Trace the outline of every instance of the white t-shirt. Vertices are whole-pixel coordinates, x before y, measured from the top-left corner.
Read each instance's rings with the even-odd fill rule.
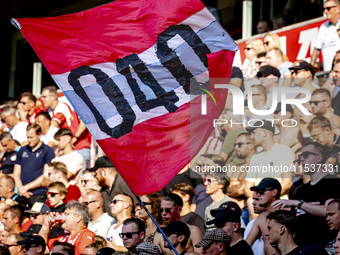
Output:
[[[122,228],[123,224],[122,224],[115,229],[115,228],[117,225],[118,224],[113,224],[109,229],[107,234],[107,238],[112,238],[113,242],[114,240],[115,245],[120,246],[124,246],[122,238],[119,237],[119,233],[123,232],[122,231]]]
[[[64,163],[67,167],[68,171],[72,172],[73,173],[73,177],[69,180],[69,184],[72,185],[76,185],[78,180],[79,179],[82,172],[83,166],[83,157],[76,151],[72,151],[71,153],[57,157],[52,160],[52,162],[59,161]]]
[[[281,184],[281,176],[283,172],[294,172],[295,168],[293,163],[294,159],[294,156],[289,146],[282,144],[275,143],[271,149],[266,152],[262,152],[253,155],[251,159],[249,164],[249,168],[247,172],[246,179],[248,181],[255,182],[255,186],[260,182],[262,178],[269,177],[277,179]]]
[[[13,138],[19,142],[20,144],[25,141],[27,141],[26,130],[28,123],[26,122],[20,122],[9,131]]]
[[[50,141],[55,142],[56,142],[54,138],[55,133],[60,129],[57,127],[50,126],[50,127],[47,133],[46,134],[46,135],[41,134],[41,138],[40,139],[43,143],[47,145]]]
[[[104,213],[101,217],[94,222],[89,222],[88,227],[88,229],[92,231],[97,235],[99,235],[103,237],[104,238],[106,237],[108,230],[111,226],[111,225],[114,220],[112,217],[111,217],[106,213]]]
[[[335,55],[336,51],[340,49],[340,41],[339,36],[337,32],[337,30],[339,27],[339,20],[333,25],[328,21],[324,22],[320,27],[316,41],[314,45],[315,48],[321,50],[322,52],[323,63],[323,67],[325,71],[330,71],[332,67],[332,62]]]

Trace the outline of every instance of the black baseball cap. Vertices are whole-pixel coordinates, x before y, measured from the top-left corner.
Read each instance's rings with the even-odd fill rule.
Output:
[[[26,239],[22,241],[18,241],[17,244],[20,245],[25,245],[29,244],[32,245],[34,244],[38,246],[41,245],[43,249],[43,253],[45,251],[46,245],[45,241],[41,236],[37,235],[31,235],[26,238]]]
[[[315,73],[314,68],[313,66],[305,61],[300,62],[296,63],[294,67],[291,67],[288,69],[293,70],[301,70],[303,69],[307,71],[310,71],[312,73],[313,77]]]
[[[166,226],[168,227],[163,227],[161,228],[164,233],[176,233],[179,235],[183,235],[187,238],[189,238],[191,233],[189,227],[184,222],[178,221],[173,221]],[[159,232],[158,228],[157,231]]]
[[[277,189],[279,194],[281,193],[281,185],[279,181],[273,178],[263,178],[258,185],[250,188],[251,191],[256,191],[263,190],[267,188]]]
[[[274,133],[275,132],[275,128],[272,122],[267,120],[258,120],[260,121],[256,121],[253,125],[252,123],[252,126],[247,127],[246,130],[250,133],[254,130],[258,128],[261,128],[266,129]]]
[[[98,158],[95,163],[95,166],[93,168],[89,169],[89,172],[95,172],[98,168],[107,167],[114,167],[114,166],[110,160],[107,156],[103,156],[99,158]]]
[[[214,224],[215,226],[219,226],[223,225],[227,222],[240,222],[240,220],[241,214],[229,208],[228,208],[218,212],[213,220],[207,222],[206,224],[209,225]]]
[[[28,229],[27,231],[23,232],[20,233],[21,236],[26,237],[34,234],[38,234],[42,226],[41,224],[32,224]]]
[[[276,68],[272,66],[268,65],[264,66],[262,66],[257,74],[257,77],[262,77],[264,75],[273,75],[279,78],[280,78],[281,75],[279,70]]]
[[[293,113],[293,108],[290,104],[286,104],[286,112],[290,112]],[[277,105],[275,112],[280,112],[282,108],[282,105],[280,101]]]
[[[242,211],[238,205],[238,204],[232,201],[227,201],[229,202],[226,202],[220,205],[219,208],[211,210],[210,212],[213,217],[215,217],[218,212],[221,211],[228,209],[230,209],[236,212],[241,215],[242,213]]]

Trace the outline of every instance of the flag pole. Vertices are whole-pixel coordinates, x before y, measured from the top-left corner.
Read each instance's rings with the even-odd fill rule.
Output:
[[[139,196],[136,196],[137,199],[140,204],[150,217],[156,226],[159,231],[163,236],[165,239],[169,244],[171,248],[175,253],[176,255],[180,255],[179,254],[163,231],[151,214],[145,206],[141,200]]]

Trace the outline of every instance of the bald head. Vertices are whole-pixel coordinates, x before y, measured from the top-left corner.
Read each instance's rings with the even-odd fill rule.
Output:
[[[88,200],[95,200],[99,202],[101,207],[103,207],[103,203],[104,203],[103,197],[101,193],[98,191],[92,190],[88,192],[87,192],[85,196],[86,200],[88,197]]]

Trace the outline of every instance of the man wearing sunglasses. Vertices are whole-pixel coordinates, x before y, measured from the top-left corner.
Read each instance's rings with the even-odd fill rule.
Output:
[[[256,202],[259,207],[266,208],[259,215],[256,219],[252,228],[246,239],[247,242],[251,247],[255,241],[262,235],[264,237],[267,231],[267,215],[271,212],[277,210],[271,204],[280,198],[281,190],[281,185],[279,181],[273,178],[263,178],[260,183],[256,186],[251,187],[251,191],[254,191],[254,196],[257,198]],[[270,254],[274,254],[275,252],[274,248],[269,243],[267,238],[263,238],[264,244],[264,252],[266,255]]]
[[[17,106],[18,110],[18,114],[21,121],[31,123],[35,123],[36,121],[37,114],[38,114],[43,111],[38,107],[36,105],[37,98],[31,93],[29,92],[25,92],[21,94],[21,97],[19,102]]]
[[[317,39],[314,45],[314,49],[311,58],[311,65],[315,66],[318,57],[321,51],[322,51],[324,71],[330,71],[332,67],[332,62],[335,55],[336,51],[340,49],[340,44],[339,37],[337,33],[338,26],[340,13],[340,4],[338,0],[328,0],[324,2],[323,7],[324,12],[327,17],[328,21],[324,22],[320,27],[318,34]]]
[[[130,218],[123,221],[121,233],[119,233],[119,237],[123,240],[124,247],[128,250],[131,252],[129,253],[135,254],[135,250],[138,245],[142,243],[145,237],[145,224],[141,219],[137,218]]]
[[[111,216],[113,216],[111,212],[110,202],[115,198],[116,193],[125,193],[129,195],[133,200],[133,204],[137,204],[137,200],[132,192],[114,166],[108,157],[104,156],[97,159],[93,168],[89,169],[89,172],[95,172],[95,178],[99,181],[99,185],[103,188],[101,192],[103,196],[104,200],[104,212],[108,213]]]
[[[326,206],[331,199],[340,198],[340,192],[339,188],[340,184],[340,178],[336,177],[331,171],[331,167],[326,161],[328,157],[325,147],[318,143],[311,143],[303,147],[300,156],[301,166],[305,173],[311,176],[311,181],[300,188],[290,200],[280,200],[276,201],[271,205],[275,208],[280,209],[287,207],[295,208],[299,226],[296,232],[295,237],[295,241],[298,245],[303,246],[313,244],[317,244],[325,247],[331,239],[330,235],[330,231],[325,219],[326,213],[327,213]]]
[[[89,222],[88,229],[92,231],[97,235],[99,235],[105,238],[108,231],[114,220],[113,218],[103,211],[103,204],[104,202],[102,194],[98,191],[89,191],[91,192],[87,192],[84,198],[84,202],[83,203],[87,206],[91,220]]]
[[[112,225],[109,229],[107,233],[107,240],[111,248],[115,249],[117,251],[127,251],[125,247],[124,246],[123,239],[118,234],[122,233],[123,223],[125,220],[131,218],[133,209],[134,210],[132,197],[125,193],[117,193],[114,197],[110,204],[111,208],[111,212],[117,221],[117,222]]]
[[[173,193],[171,193],[166,196],[162,197],[160,212],[164,221],[168,224],[177,221],[181,221],[180,212],[181,214],[183,203],[181,197]],[[189,239],[185,248],[188,250],[197,252],[197,253],[201,254],[201,248],[194,248],[193,245],[201,240],[203,236],[199,228],[193,225],[186,224],[190,230],[190,235]],[[162,253],[168,255],[172,254],[170,249],[166,249],[164,246],[163,236],[159,233],[155,233],[154,242],[160,249]]]
[[[26,239],[19,234],[10,234],[4,241],[4,242],[3,246],[7,247],[9,250],[11,255],[24,255],[24,253],[21,245],[18,245],[17,242],[25,240]]]
[[[332,107],[332,99],[330,93],[327,89],[316,89],[312,94],[312,96],[309,102],[312,108],[312,113],[318,117],[319,117],[323,116],[329,120],[331,124],[332,129],[334,130],[338,129],[339,132],[340,130],[340,118],[338,115],[334,114]]]
[[[46,245],[45,241],[41,236],[37,235],[31,235],[24,240],[22,241],[18,241],[17,244],[22,246],[22,249],[25,255],[43,255],[45,251],[46,247]]]

